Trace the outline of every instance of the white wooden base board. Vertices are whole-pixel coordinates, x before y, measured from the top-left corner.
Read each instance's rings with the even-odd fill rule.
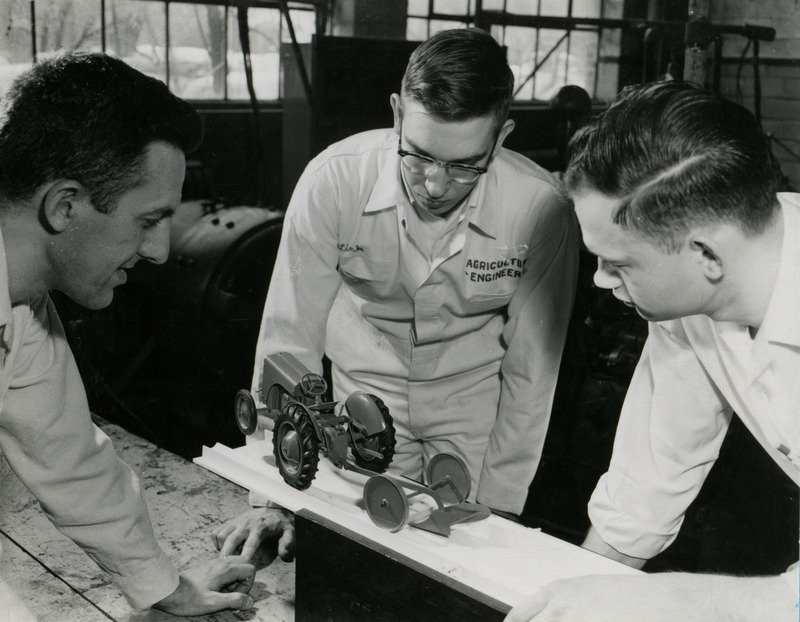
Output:
[[[309,489],[300,492],[284,482],[275,464],[271,441],[260,441],[233,449],[219,443],[211,448],[205,447],[195,463],[250,490],[265,496],[293,513],[305,508],[341,526],[361,534],[374,542],[413,559],[470,587],[511,606],[539,588],[557,579],[593,574],[639,574],[636,570],[548,535],[494,515],[482,521],[454,525],[449,539],[407,526],[393,533],[375,526],[363,508],[362,491],[366,476],[336,468],[327,460],[321,457],[317,475]],[[431,508],[424,498],[416,497],[411,506],[411,517],[421,518]]]

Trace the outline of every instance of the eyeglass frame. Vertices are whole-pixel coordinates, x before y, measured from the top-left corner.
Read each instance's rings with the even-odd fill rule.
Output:
[[[443,169],[451,181],[464,185],[476,183],[480,177],[488,171],[488,167],[452,162],[443,161],[411,151],[406,150],[402,148],[402,137],[399,136],[397,152],[403,163],[405,156],[412,156],[427,162],[429,166],[423,171],[413,171],[407,164],[405,165],[413,174],[423,174],[427,176],[433,165]],[[460,181],[454,178],[450,171],[453,166],[476,174],[475,178],[469,181]]]

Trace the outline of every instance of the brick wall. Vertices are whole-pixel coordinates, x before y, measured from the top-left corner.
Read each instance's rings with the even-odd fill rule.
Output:
[[[791,188],[800,193],[800,99],[800,0],[711,0],[711,19],[712,23],[739,26],[749,24],[774,28],[776,35],[775,41],[761,41],[760,48],[761,119],[764,128],[773,138],[773,149]],[[744,66],[738,62],[748,41],[743,37],[726,34],[723,38],[720,91],[755,112],[754,91],[753,46],[751,45],[744,58]]]

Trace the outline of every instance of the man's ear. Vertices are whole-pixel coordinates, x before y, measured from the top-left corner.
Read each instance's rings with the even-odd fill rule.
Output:
[[[492,155],[492,159],[496,156],[502,146],[504,141],[507,137],[513,130],[515,126],[515,122],[511,119],[507,119],[504,123],[499,132]]]
[[[693,251],[699,253],[699,259],[701,268],[704,276],[709,280],[715,282],[719,281],[725,275],[725,265],[720,253],[717,249],[716,241],[709,237],[703,236],[698,236],[690,239],[690,245]]]
[[[393,127],[395,132],[399,137],[401,130],[402,115],[401,100],[400,95],[394,92],[390,97],[390,104],[393,110],[394,122]]]
[[[60,180],[51,184],[42,191],[40,203],[40,215],[47,227],[57,233],[64,231],[76,217],[81,209],[85,209],[87,205],[93,209],[88,199],[88,194],[82,183],[72,180]]]

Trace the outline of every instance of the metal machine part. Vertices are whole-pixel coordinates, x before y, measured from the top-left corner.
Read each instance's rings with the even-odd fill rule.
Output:
[[[231,397],[252,378],[252,363],[265,298],[282,230],[283,212],[256,206],[224,206],[208,201],[187,201],[176,206],[169,229],[170,251],[167,261],[159,266],[144,260],[128,271],[128,283],[115,289],[113,305],[99,311],[86,310],[55,291],[54,298],[82,376],[93,412],[103,412],[103,417],[189,460],[198,455],[203,446],[219,442],[234,447],[242,437],[229,412]]]
[[[277,465],[285,482],[300,490],[308,488],[316,475],[320,453],[337,467],[370,475],[385,472],[392,460],[396,441],[393,422],[388,409],[379,397],[362,392],[354,392],[343,402],[323,401],[327,393],[327,383],[320,375],[312,373],[290,353],[274,353],[265,357],[260,392],[261,401],[267,406],[259,409],[251,392],[245,388],[236,394],[234,411],[237,425],[243,434],[251,436],[256,430],[273,429],[273,449]]]
[[[433,457],[427,466],[425,476],[426,485],[411,480],[382,475],[373,476],[365,484],[363,494],[364,506],[371,520],[378,526],[393,532],[400,531],[406,524],[446,537],[450,535],[451,526],[459,523],[472,522],[486,518],[490,515],[490,508],[479,504],[466,502],[471,488],[471,478],[465,463],[455,455],[443,453]],[[424,519],[409,523],[410,504],[409,499],[419,495],[428,495],[437,505]],[[406,494],[406,488],[412,492]]]

